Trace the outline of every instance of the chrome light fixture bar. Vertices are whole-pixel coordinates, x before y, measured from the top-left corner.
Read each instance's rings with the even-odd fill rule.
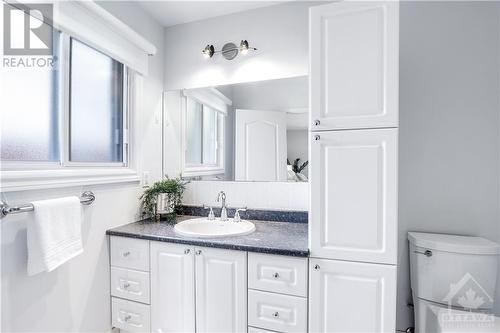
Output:
[[[213,57],[216,54],[220,53],[225,59],[230,60],[234,59],[239,53],[246,56],[249,50],[254,51],[258,49],[254,47],[250,47],[247,40],[241,40],[239,47],[233,43],[227,43],[223,46],[221,50],[215,50],[214,46],[210,44],[206,45],[206,46],[202,51],[203,56],[208,59]]]

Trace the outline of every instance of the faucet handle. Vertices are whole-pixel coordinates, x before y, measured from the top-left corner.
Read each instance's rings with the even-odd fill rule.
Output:
[[[236,222],[241,222],[241,218],[239,212],[241,211],[245,212],[247,209],[247,207],[242,208],[236,209],[236,211],[234,215],[233,221]]]
[[[203,208],[206,209],[210,209],[207,219],[210,221],[215,220],[215,216],[213,210],[211,206],[204,205]]]

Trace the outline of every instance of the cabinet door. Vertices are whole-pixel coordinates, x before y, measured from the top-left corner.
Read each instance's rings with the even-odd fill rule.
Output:
[[[310,84],[311,130],[320,130],[389,127],[398,127],[398,76],[399,38],[399,7],[397,2],[366,2],[344,1],[310,8]]]
[[[395,332],[396,298],[396,266],[389,265],[360,263],[330,260],[310,259],[309,309],[309,333],[326,332],[330,333],[361,332]]]
[[[195,332],[195,292],[194,269],[194,249],[186,245],[164,243],[162,242],[151,242],[151,331],[156,333],[161,332]]]
[[[311,190],[310,234],[311,257],[381,263],[396,264],[397,236],[397,141],[398,133],[397,129],[378,129],[370,130],[335,131],[312,134],[310,180]]]
[[[210,248],[195,248],[196,276],[196,329],[198,333],[205,332],[246,332],[247,328],[247,252]]]

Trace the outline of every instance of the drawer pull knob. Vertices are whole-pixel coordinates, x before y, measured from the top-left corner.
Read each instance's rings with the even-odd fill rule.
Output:
[[[280,277],[279,273],[277,272],[276,271],[273,275],[274,278],[277,279]]]
[[[316,264],[314,267],[315,270],[319,270],[320,269],[320,265]]]
[[[126,315],[124,318],[124,319],[127,323],[132,317],[131,315]]]
[[[124,289],[128,289],[130,287],[130,283],[124,283],[123,287]]]
[[[197,255],[199,255],[203,252],[201,250],[197,250],[195,253]]]
[[[315,135],[314,138],[315,141],[319,141],[320,139],[320,135]]]
[[[278,318],[279,318],[279,312],[274,312],[273,315],[273,317]]]
[[[185,249],[184,252],[184,254],[189,254],[190,253],[190,249]]]
[[[319,126],[320,124],[320,120],[315,120],[314,123],[315,126]]]
[[[128,252],[124,252],[123,255],[125,257],[126,257],[130,255],[130,251],[126,251]]]

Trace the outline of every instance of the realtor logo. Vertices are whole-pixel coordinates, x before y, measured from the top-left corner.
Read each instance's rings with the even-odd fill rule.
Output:
[[[53,38],[52,24],[53,12],[53,5],[37,3],[33,4],[26,4],[14,3],[12,4],[4,4],[4,55],[15,56],[35,55],[44,56],[48,56],[52,55]]]
[[[433,311],[438,317],[441,328],[445,328],[451,331],[472,332],[484,331],[486,328],[491,329],[495,323],[495,317],[484,310],[491,308],[493,304],[493,299],[471,274],[467,273],[456,283],[451,283],[449,292],[442,301],[448,304],[448,309],[435,308]]]
[[[454,306],[460,306],[464,309],[469,311],[478,309],[489,308],[493,306],[493,299],[474,278],[471,274],[467,273],[456,283],[450,285],[450,290],[443,300],[443,301],[447,303],[450,308]]]

